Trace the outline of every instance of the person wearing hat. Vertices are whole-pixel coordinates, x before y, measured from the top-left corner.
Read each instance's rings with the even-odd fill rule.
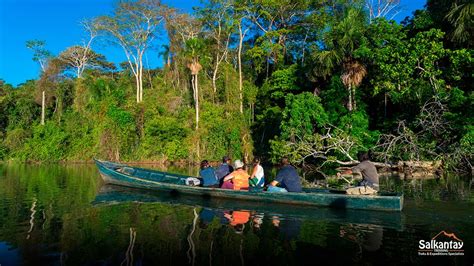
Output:
[[[233,167],[231,165],[231,160],[229,156],[224,156],[222,160],[222,163],[215,171],[216,176],[219,182],[219,186],[222,186],[223,182],[223,178],[229,174],[230,173],[234,171]]]
[[[235,170],[234,171],[223,178],[223,183],[221,187],[221,188],[225,189],[242,190],[248,190],[249,186],[249,177],[250,177],[247,172],[243,169],[244,165],[239,159],[234,162],[234,166]]]

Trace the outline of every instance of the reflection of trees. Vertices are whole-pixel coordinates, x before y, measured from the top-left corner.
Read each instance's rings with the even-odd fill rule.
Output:
[[[32,232],[34,225],[34,216],[36,212],[36,206],[37,200],[35,199],[33,199],[33,201],[31,209],[30,208],[31,213],[29,222],[30,224],[30,228],[27,233],[28,233],[26,239],[30,239],[30,233]]]
[[[112,264],[120,264],[124,259],[123,252],[130,244],[130,227],[140,234],[133,241],[133,245],[138,252],[134,252],[134,260],[146,264],[162,264],[166,265],[173,264],[180,265],[188,263],[186,253],[188,246],[186,240],[189,235],[189,228],[193,221],[193,209],[187,206],[175,207],[164,204],[153,203],[147,204],[129,202],[115,205],[98,206],[85,209],[79,214],[69,214],[64,217],[64,225],[61,238],[61,247],[68,255],[67,263],[82,264],[95,261],[101,261],[105,259]],[[198,229],[191,235],[197,249],[201,243],[196,241]]]
[[[325,221],[305,221],[302,225],[299,236],[299,240],[303,242],[317,246],[326,247],[327,243],[328,227],[329,223]]]
[[[194,266],[195,262],[196,253],[195,250],[195,246],[192,236],[193,238],[193,233],[195,232],[196,228],[196,224],[199,217],[196,211],[196,208],[194,208],[193,211],[194,217],[192,227],[192,229],[189,234],[187,238],[187,240],[189,244],[189,248],[187,252],[188,259],[189,263],[193,265]]]
[[[375,225],[366,225],[348,224],[340,227],[340,237],[347,239],[357,245],[358,250],[355,255],[353,259],[355,261],[360,261],[362,258],[363,251],[367,251],[372,252],[376,251],[380,249],[382,245],[383,233],[383,228],[379,226]]]
[[[469,200],[471,191],[469,184],[467,181],[466,177],[454,175],[446,175],[442,177],[434,179],[420,179],[402,180],[396,176],[385,177],[381,178],[381,185],[388,191],[394,191],[403,192],[405,197],[409,199],[414,199],[418,201],[425,201],[432,200],[437,201],[449,199],[454,200]]]
[[[61,232],[62,216],[67,213],[82,209],[90,204],[95,195],[98,182],[95,168],[91,165],[78,167],[72,166],[45,165],[39,166],[7,164],[0,166],[1,177],[0,184],[1,205],[0,210],[0,232],[1,240],[11,244],[13,248],[19,248],[25,261],[32,261],[42,256],[44,250],[48,250],[56,246]],[[54,256],[49,256],[48,260],[54,259]]]
[[[302,263],[300,254],[330,258],[351,247],[358,247],[350,254],[355,255],[359,249],[366,251],[377,247],[378,242],[370,239],[370,233],[377,240],[378,234],[371,228],[358,225],[346,228],[346,236],[353,235],[356,241],[329,241],[339,237],[340,226],[322,219],[279,217],[270,212],[257,214],[253,212],[242,233],[238,233],[228,222],[222,211],[211,209],[213,216],[204,225],[196,216],[202,209],[188,206],[163,203],[148,203],[126,202],[114,205],[92,206],[90,202],[94,199],[98,186],[98,176],[95,167],[31,166],[0,165],[0,231],[0,241],[6,241],[8,245],[18,249],[25,263],[40,261],[50,264],[91,264],[104,261],[108,264],[171,264],[180,265],[189,263],[186,254],[190,246],[188,241],[190,234],[193,245],[192,260],[196,265],[207,264],[211,265],[244,264],[249,265],[267,262],[283,265]],[[411,252],[418,240],[427,236],[413,233],[383,232],[385,238],[398,240],[384,242],[383,256],[399,261],[410,261],[412,257],[400,258],[392,251],[401,249],[405,252]],[[455,209],[456,215],[451,217],[453,224],[459,224],[458,220],[468,220],[468,214]],[[448,217],[446,213],[426,211],[422,216],[436,219]],[[466,227],[460,227],[464,237],[472,239]],[[436,181],[440,189],[451,184]],[[273,225],[274,216],[278,219],[279,227]],[[364,255],[359,261],[371,260]],[[399,248],[398,241],[406,241]],[[431,188],[425,184],[423,191]],[[29,240],[25,239],[31,229]],[[34,227],[30,222],[33,216]],[[260,228],[255,230],[253,224]],[[372,247],[366,243],[374,243]],[[335,260],[342,261],[343,257]]]
[[[130,237],[129,244],[127,250],[125,254],[125,258],[120,265],[121,266],[125,263],[126,263],[125,265],[129,266],[134,265],[134,261],[133,252],[134,247],[136,238],[136,232],[135,228],[131,227],[130,228]]]

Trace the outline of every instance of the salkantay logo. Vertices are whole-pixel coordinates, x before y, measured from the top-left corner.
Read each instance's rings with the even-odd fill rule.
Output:
[[[448,233],[443,230],[431,239],[430,241],[422,240],[419,241],[419,246],[418,255],[439,256],[439,255],[444,256],[455,256],[464,255],[463,245],[463,241],[457,237],[454,233]],[[447,240],[442,241],[441,238],[445,238]]]

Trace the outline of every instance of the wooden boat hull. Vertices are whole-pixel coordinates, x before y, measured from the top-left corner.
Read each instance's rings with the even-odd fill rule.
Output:
[[[96,164],[105,183],[141,189],[165,191],[205,197],[213,197],[269,203],[289,204],[307,206],[325,206],[334,208],[345,209],[379,210],[382,211],[401,211],[403,207],[403,195],[379,195],[369,196],[332,193],[328,190],[320,189],[313,189],[305,193],[274,193],[263,191],[245,191],[227,190],[216,188],[210,188],[184,185],[184,181],[188,176],[157,171],[139,168],[131,167],[125,165],[96,160]],[[118,171],[120,170],[127,170],[124,172]]]

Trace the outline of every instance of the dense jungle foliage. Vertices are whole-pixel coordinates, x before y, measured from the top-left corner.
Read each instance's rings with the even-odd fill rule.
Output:
[[[354,162],[357,151],[371,149],[379,160],[387,162],[402,160],[441,160],[448,169],[471,172],[474,151],[473,100],[473,3],[465,0],[429,0],[425,9],[419,10],[400,24],[390,19],[391,13],[376,13],[377,9],[363,1],[333,0],[208,0],[190,14],[183,13],[152,0],[120,1],[112,14],[96,18],[83,25],[90,36],[89,44],[70,47],[57,56],[48,52],[46,41],[34,40],[26,43],[42,70],[40,77],[14,87],[0,81],[0,158],[4,160],[38,161],[89,160],[94,157],[117,160],[196,161],[203,159],[217,160],[226,154],[236,158],[249,158],[258,155],[272,161],[286,154],[295,163],[329,164]],[[128,61],[117,67],[92,50],[91,44],[110,44],[123,48]],[[160,49],[164,62],[162,69],[144,68],[143,57],[147,49]],[[396,10],[398,1],[381,1]]]

